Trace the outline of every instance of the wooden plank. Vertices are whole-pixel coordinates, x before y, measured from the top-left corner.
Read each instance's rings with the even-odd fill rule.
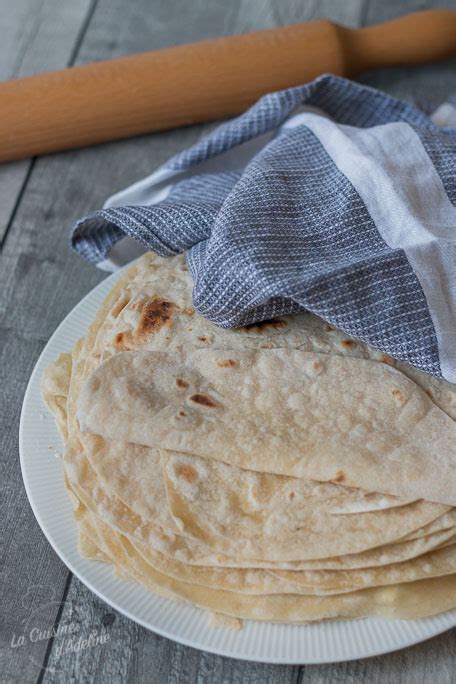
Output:
[[[0,439],[2,498],[3,557],[8,558],[8,563],[4,564],[0,583],[2,614],[1,644],[2,650],[2,677],[6,681],[36,681],[48,644],[48,638],[30,642],[30,631],[38,620],[38,628],[51,628],[60,608],[60,600],[69,572],[52,551],[41,532],[28,504],[20,473],[17,442],[20,408],[26,385],[34,364],[48,336],[37,332],[34,306],[20,286],[24,272],[28,273],[31,266],[46,269],[46,258],[41,259],[35,245],[30,245],[30,259],[27,258],[27,239],[23,240],[20,221],[16,226],[14,250],[2,255],[0,271],[5,279],[0,294],[0,396],[2,408],[0,415]],[[68,63],[91,4],[90,0],[43,0],[40,4],[22,0],[12,3],[0,0],[0,66],[2,79],[48,69],[62,67]],[[0,239],[8,225],[30,167],[30,161],[0,167]],[[23,330],[16,317],[20,309],[31,323]],[[44,293],[43,283],[38,273],[33,290],[37,287]],[[11,646],[20,636],[24,636],[26,643],[22,646]],[[8,311],[8,319],[4,318],[8,300],[14,304]],[[48,308],[44,304],[40,314],[46,316]]]
[[[47,626],[60,611],[59,625],[72,625],[83,637],[89,629],[106,629],[110,637],[107,644],[78,652],[60,653],[58,638],[49,644],[44,681],[250,682],[293,682],[299,678],[318,681],[344,680],[345,674],[353,681],[383,681],[381,673],[387,671],[390,682],[423,680],[423,671],[440,683],[454,665],[454,635],[446,635],[405,652],[367,661],[320,667],[272,667],[222,658],[183,647],[151,633],[113,611],[74,578],[68,586],[68,594],[61,597],[66,572],[38,530],[25,501],[17,463],[17,419],[23,390],[39,351],[62,317],[104,276],[67,251],[66,240],[67,229],[76,218],[99,206],[106,196],[149,172],[174,152],[192,143],[206,129],[198,127],[38,159],[15,215],[0,261],[0,337],[6,361],[0,367],[8,379],[0,379],[0,389],[9,388],[2,398],[8,409],[2,420],[2,451],[8,488],[9,521],[14,533],[6,539],[9,562],[2,605],[6,607],[7,627],[4,631],[8,680],[32,681],[45,655],[40,643],[36,651],[10,648],[10,632],[29,616],[29,607],[20,608],[23,591],[30,583],[45,583],[49,589],[33,589],[33,601],[47,602],[41,622]],[[364,0],[311,2],[260,0],[250,2],[215,0],[209,4],[203,0],[177,5],[168,1],[126,3],[121,0],[100,0],[75,62],[83,62],[191,40],[322,16],[356,26],[363,16]],[[380,3],[369,3],[366,16],[370,23],[380,16]],[[50,600],[49,585],[57,588],[56,600]],[[396,83],[403,88],[404,73]],[[20,0],[30,7],[33,0]]]
[[[299,684],[330,684],[335,681],[339,681],[345,684],[415,684],[419,682],[435,682],[435,684],[451,684],[455,681],[456,665],[456,630],[452,630],[426,642],[394,653],[358,661],[328,665],[303,667]]]
[[[0,0],[0,81],[67,66],[71,60],[74,46],[91,6],[92,0],[42,0],[38,3],[27,0]],[[19,195],[29,173],[31,160],[23,160],[0,166],[0,245],[9,225]]]
[[[2,508],[1,519],[3,544],[2,559],[7,559],[2,568],[0,586],[1,622],[2,676],[5,681],[16,681],[20,677],[25,682],[36,680],[49,640],[30,641],[30,632],[36,626],[41,628],[52,627],[58,610],[58,603],[68,574],[67,570],[50,549],[30,509],[22,482],[19,465],[17,443],[20,406],[29,376],[38,355],[44,345],[44,340],[18,335],[13,331],[0,327],[0,394],[2,409],[0,415],[0,481],[2,485]],[[14,648],[13,644],[18,642],[21,634],[25,636],[25,645]]]

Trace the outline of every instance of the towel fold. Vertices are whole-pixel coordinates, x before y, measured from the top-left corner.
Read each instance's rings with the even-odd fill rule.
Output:
[[[433,120],[413,106],[368,87],[329,74],[303,86],[269,94],[242,115],[221,125],[186,151],[181,152],[148,177],[109,199],[104,208],[78,222],[71,233],[71,246],[86,259],[110,271],[147,249],[166,257],[185,251],[194,282],[193,302],[197,311],[222,327],[240,326],[307,309],[358,339],[434,375],[456,382],[456,108],[449,103],[438,109]]]

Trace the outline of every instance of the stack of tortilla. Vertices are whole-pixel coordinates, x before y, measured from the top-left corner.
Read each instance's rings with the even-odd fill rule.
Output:
[[[238,330],[222,330],[194,312],[192,305],[192,280],[182,257],[164,260],[147,253],[119,280],[100,309],[86,336],[47,370],[42,383],[43,396],[55,416],[65,444],[65,485],[73,502],[82,555],[111,563],[121,576],[141,583],[157,594],[187,602],[231,617],[294,623],[330,618],[375,615],[410,619],[430,615],[456,607],[456,386],[401,364],[357,341],[309,313],[275,319]]]

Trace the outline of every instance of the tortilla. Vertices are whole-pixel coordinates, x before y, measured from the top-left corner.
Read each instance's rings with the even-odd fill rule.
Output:
[[[350,592],[367,587],[380,586],[402,582],[415,581],[422,578],[447,575],[453,573],[456,554],[456,544],[451,544],[412,561],[371,569],[351,570],[343,572],[335,571],[291,571],[202,567],[193,566],[169,558],[149,545],[145,545],[124,535],[131,545],[144,561],[154,569],[176,579],[215,589],[255,595],[276,594],[332,595]],[[101,518],[93,517],[101,524]]]
[[[390,366],[363,359],[346,358],[288,349],[269,349],[254,352],[200,350],[184,354],[144,351],[120,353],[104,361],[84,384],[79,395],[78,416],[81,430],[113,439],[188,453],[234,465],[245,469],[322,481],[335,481],[370,492],[378,491],[395,496],[427,500],[449,505],[456,505],[456,423],[440,410],[416,384]]]
[[[67,418],[67,399],[72,367],[72,353],[61,353],[53,364],[46,369],[41,380],[41,391],[44,398],[49,409],[55,418],[58,429],[64,442],[68,439]]]
[[[203,608],[240,618],[277,622],[298,623],[337,617],[358,617],[362,615],[377,615],[387,617],[415,619],[436,614],[456,606],[456,574],[384,587],[367,589],[333,596],[314,596],[293,594],[253,595],[213,589],[175,579],[156,570],[146,563],[124,536],[115,533],[97,520],[95,526],[97,538],[103,552],[125,573],[157,594],[169,598],[176,598]]]
[[[104,430],[81,433],[77,413],[82,386],[111,362],[128,355],[131,363],[140,351],[172,357],[175,367],[188,367],[213,385],[213,379],[202,361],[195,365],[192,352],[207,357],[223,354],[225,362],[235,360],[231,354],[259,356],[270,352],[292,356],[317,352],[326,361],[332,358],[355,362],[364,361],[381,368],[401,367],[400,377],[413,378],[412,400],[421,407],[419,386],[426,390],[426,411],[456,417],[454,386],[398,363],[371,348],[352,340],[311,314],[289,316],[239,330],[221,330],[195,313],[191,303],[191,280],[182,258],[165,260],[146,254],[120,279],[103,304],[85,338],[79,341],[72,353],[61,356],[43,378],[43,394],[57,420],[67,447],[65,455],[66,486],[73,503],[78,528],[80,552],[91,558],[111,562],[119,576],[133,578],[155,592],[231,616],[278,621],[306,621],[328,617],[380,614],[407,618],[430,614],[455,606],[454,563],[456,508],[418,500],[417,492],[377,494],[376,471],[362,475],[375,485],[370,490],[352,483],[348,476],[359,475],[354,457],[337,472],[336,482],[318,483],[299,473],[278,473],[263,468],[263,453],[241,455],[243,462],[212,455],[173,448],[156,432],[159,415],[151,423],[154,442],[124,441]],[[149,421],[151,406],[158,398],[134,378],[133,395],[119,393],[113,404],[124,399],[127,411],[133,411],[139,394],[142,413]],[[321,524],[321,547],[330,555],[296,560],[280,557],[280,550],[317,547],[316,523]],[[209,407],[199,399],[191,403],[198,430],[203,426],[203,444],[211,440]],[[292,521],[301,517],[310,527],[314,542],[292,534]],[[443,455],[430,486],[437,487],[449,460]],[[400,439],[410,426],[404,405],[399,407]],[[294,502],[287,517],[290,500],[280,496],[294,483]],[[232,415],[230,405],[219,442],[226,438]],[[262,444],[276,427],[260,425]],[[251,416],[247,413],[239,428],[249,434]],[[208,476],[192,479],[196,463]],[[409,478],[413,470],[408,457],[402,470]],[[332,514],[342,523],[337,536]],[[219,367],[227,373],[235,368],[229,363]],[[391,468],[391,463],[375,463],[376,468]],[[342,385],[350,399],[353,385]],[[236,380],[227,383],[233,397]],[[163,371],[174,366],[167,359]],[[395,392],[394,399],[401,404],[403,399]],[[366,392],[372,403],[374,389]],[[261,470],[250,466],[251,457]],[[266,459],[272,461],[272,444]],[[207,395],[205,388],[192,393]],[[334,463],[342,455],[334,452]],[[374,510],[366,511],[366,500]],[[175,439],[171,422],[170,439]],[[377,445],[382,453],[382,439]]]
[[[181,532],[226,555],[277,561],[309,560],[360,552],[397,540],[446,512],[446,507],[421,501],[411,503],[395,498],[329,483],[320,483],[299,479],[254,472],[192,456],[163,451],[162,460],[170,513]]]
[[[185,489],[188,485],[183,475],[193,475],[193,464],[198,461],[206,472],[212,473],[211,477],[193,483],[193,488],[206,484],[206,492],[198,490],[196,498],[200,504],[205,501],[204,509],[200,514],[213,533],[216,528],[207,505],[207,493],[216,492],[215,503],[222,499],[226,502],[235,500],[237,495],[245,494],[247,502],[251,499],[252,490],[268,492],[275,495],[275,502],[271,506],[271,499],[267,502],[270,510],[275,508],[276,514],[283,501],[288,506],[289,518],[298,519],[296,492],[300,494],[301,501],[310,493],[309,499],[314,498],[316,510],[322,509],[330,516],[331,506],[338,500],[339,511],[349,508],[359,513],[363,510],[374,512],[379,505],[384,513],[389,505],[395,507],[407,504],[395,498],[375,495],[330,484],[316,486],[302,480],[249,473],[244,481],[244,472],[240,473],[234,468],[212,461],[201,463],[201,458],[180,456],[176,466],[181,475],[176,482],[177,487],[183,484]],[[113,495],[144,521],[177,533],[180,532],[168,510],[169,492],[167,501],[158,451],[137,445],[106,440],[94,435],[82,433],[80,438],[87,458],[105,492]],[[426,536],[429,546],[433,543],[431,538],[433,532],[449,531],[448,537],[456,530],[456,512],[452,510],[399,538],[406,540]],[[210,562],[204,560],[209,550],[207,546],[199,550],[200,563],[214,565],[220,552],[213,553]],[[280,483],[284,489],[294,486],[294,501],[290,502],[286,494],[284,500],[279,497]],[[385,542],[385,529],[379,519],[382,546]],[[360,534],[364,524],[356,525],[353,519],[351,523]],[[434,538],[436,547],[444,540],[441,535]],[[236,559],[227,557],[223,561],[231,565]],[[169,461],[171,452],[167,452],[162,456]],[[411,526],[415,527],[418,520],[414,518]],[[187,562],[196,562],[192,554],[191,560],[186,558]],[[282,556],[279,562],[286,563],[286,558]],[[229,491],[225,490],[227,483],[231,483]],[[400,553],[400,549],[395,548],[395,555]],[[237,561],[248,561],[238,556]],[[234,515],[240,511],[235,506]],[[380,520],[387,520],[387,515]],[[85,486],[89,483],[86,477]]]

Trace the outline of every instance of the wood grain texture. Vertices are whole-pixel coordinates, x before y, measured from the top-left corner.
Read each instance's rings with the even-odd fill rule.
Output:
[[[72,63],[74,50],[89,15],[93,0],[42,0],[35,2],[28,0],[0,0],[0,81],[38,73],[43,71],[65,67]],[[3,238],[9,227],[18,197],[27,181],[31,167],[31,160],[23,160],[0,167],[0,247]]]
[[[351,663],[304,667],[270,666],[227,659],[183,647],[153,634],[112,610],[69,574],[43,537],[27,503],[19,471],[17,437],[21,401],[30,373],[45,342],[72,307],[105,276],[67,251],[67,231],[75,219],[100,206],[106,197],[144,175],[179,150],[193,143],[207,127],[195,127],[38,159],[31,170],[23,193],[24,171],[17,165],[0,168],[0,228],[7,217],[10,225],[0,258],[0,429],[2,505],[5,562],[0,583],[2,615],[2,681],[11,682],[73,682],[259,682],[411,682],[450,682],[455,680],[456,630],[396,654]],[[79,63],[220,35],[324,17],[352,26],[371,23],[412,10],[441,5],[436,1],[402,0],[400,4],[390,0],[241,0],[131,0],[98,0],[94,10],[88,0],[18,0],[14,3],[0,1],[0,66],[3,77],[63,65],[69,60]],[[456,88],[454,65],[444,64],[410,70],[400,69],[365,74],[362,79],[404,98],[441,99]],[[34,619],[42,627],[71,626],[76,634],[86,638],[94,630],[110,638],[105,644],[78,651],[60,652],[61,638],[48,639],[12,649],[11,636],[27,629]],[[454,0],[444,5],[456,6]]]

